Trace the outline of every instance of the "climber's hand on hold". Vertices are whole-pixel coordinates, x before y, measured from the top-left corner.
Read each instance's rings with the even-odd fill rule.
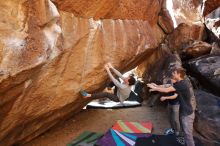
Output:
[[[106,63],[104,67],[107,71],[109,69],[109,65],[107,64]]]
[[[107,63],[109,67],[109,68],[113,68],[112,64],[111,63]]]

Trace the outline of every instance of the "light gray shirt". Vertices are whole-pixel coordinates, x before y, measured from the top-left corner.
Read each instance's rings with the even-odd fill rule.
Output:
[[[110,78],[115,85],[116,86],[118,87],[117,94],[117,95],[119,98],[120,102],[122,102],[128,98],[131,92],[131,86],[127,85],[123,83],[120,83],[112,74],[110,70],[107,70],[107,72]],[[120,78],[124,80],[125,79],[119,71],[112,67],[113,68],[111,68],[114,73]]]

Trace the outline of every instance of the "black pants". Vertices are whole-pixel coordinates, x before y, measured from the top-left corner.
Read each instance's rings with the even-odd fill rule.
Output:
[[[94,99],[98,99],[106,97],[115,102],[119,102],[120,101],[118,96],[114,94],[106,92],[98,92],[100,93],[95,93],[90,96]]]
[[[117,86],[115,86],[115,85],[112,81],[108,83],[106,87],[109,88],[110,88],[114,87],[114,94],[117,95],[117,90],[118,90]],[[120,82],[120,80],[118,78],[117,80]]]

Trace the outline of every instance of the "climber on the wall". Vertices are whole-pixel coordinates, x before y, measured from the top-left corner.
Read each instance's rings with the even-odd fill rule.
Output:
[[[151,88],[150,91],[156,91],[160,92],[167,93],[175,92],[175,94],[171,96],[163,96],[159,99],[162,101],[164,101],[168,99],[174,99],[178,98],[179,99],[180,109],[180,121],[184,134],[184,136],[186,143],[187,146],[195,146],[193,138],[193,124],[195,116],[195,113],[194,113],[196,106],[196,104],[194,92],[191,84],[189,80],[185,78],[185,71],[181,68],[175,68],[171,73],[171,77],[173,84],[173,86],[166,87],[160,86],[157,85],[153,83],[147,84],[147,86]]]
[[[130,95],[131,93],[131,86],[135,84],[136,80],[133,75],[129,75],[128,77],[123,77],[121,73],[114,68],[111,64],[112,63],[107,63],[105,66],[105,68],[111,80],[117,87],[117,93],[116,95],[111,93],[106,92],[102,92],[90,94],[85,91],[81,90],[80,92],[84,98],[98,99],[106,97],[113,101],[118,102],[120,101],[121,102],[125,101]],[[121,83],[112,75],[111,70],[120,78],[123,80],[123,83]]]

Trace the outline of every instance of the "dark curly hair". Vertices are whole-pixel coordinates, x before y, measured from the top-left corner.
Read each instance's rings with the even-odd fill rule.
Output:
[[[170,77],[172,78],[173,77],[172,73],[176,71],[179,75],[180,73],[180,77],[183,78],[185,77],[186,73],[185,74],[185,69],[183,68],[173,68],[170,72]]]
[[[133,74],[132,74],[128,76],[130,77],[129,78],[128,81],[130,86],[135,84],[136,83],[136,79],[135,79]]]

